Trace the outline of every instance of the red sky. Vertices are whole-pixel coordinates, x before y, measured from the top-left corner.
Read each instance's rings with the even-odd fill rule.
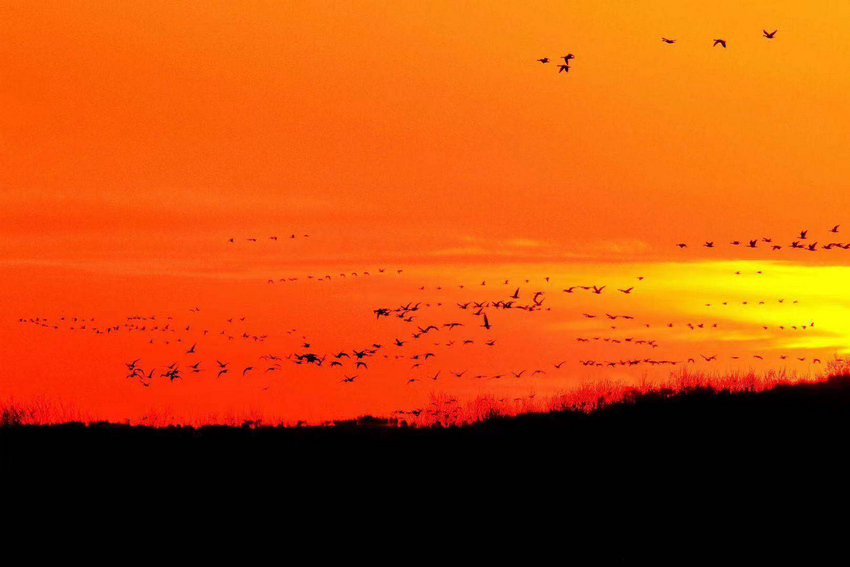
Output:
[[[672,2],[400,2],[121,3],[5,2],[0,7],[0,270],[0,397],[55,399],[115,420],[158,410],[193,416],[250,409],[291,419],[320,419],[418,406],[436,389],[463,396],[551,392],[599,376],[638,380],[644,369],[587,370],[577,360],[644,356],[640,348],[577,344],[584,335],[657,338],[652,357],[680,360],[716,352],[725,359],[720,368],[776,368],[779,354],[808,359],[791,367],[807,373],[810,359],[843,351],[848,343],[845,252],[798,252],[787,246],[805,228],[820,245],[844,238],[827,232],[847,209],[850,38],[844,34],[849,10],[842,2]],[[239,382],[239,371],[220,381],[211,372],[217,358],[245,368],[262,354],[299,352],[302,335],[322,354],[411,335],[410,324],[375,318],[371,310],[410,301],[434,304],[416,323],[465,322],[451,333],[477,341],[465,351],[443,345],[421,373],[443,372],[444,381],[407,386],[413,361],[375,360],[354,384],[340,384],[342,371],[286,366],[280,377]],[[19,318],[95,317],[97,327],[142,314],[173,318],[186,331],[169,339],[121,331],[117,337],[18,323]],[[195,361],[181,354],[195,340],[206,372],[172,385],[161,379],[147,389],[126,378],[124,363],[140,357],[145,368]],[[548,312],[491,311],[492,331],[454,304],[472,299],[506,299],[517,283],[526,302],[535,291],[546,291]],[[487,375],[546,367],[546,378],[505,380],[451,378],[451,370]],[[616,330],[581,315],[616,311],[637,317]],[[727,243],[771,236],[784,250],[745,250]],[[609,285],[602,296],[563,294],[562,288],[585,284]],[[557,74],[554,60],[570,51],[575,54],[569,74]],[[408,357],[424,350],[427,336],[397,350]],[[247,317],[231,342],[227,317]],[[719,323],[712,331],[689,331],[688,322]],[[238,338],[242,332],[269,336],[262,344]],[[816,322],[803,333],[777,329]],[[726,38],[729,49],[711,47],[713,38]],[[773,40],[762,38],[762,29],[780,29]],[[497,347],[482,346],[486,333],[497,339]],[[335,276],[329,281],[307,280],[309,274]],[[570,362],[557,374],[550,365],[565,359]],[[229,334],[197,338],[194,331]],[[637,285],[628,297],[615,291]]]

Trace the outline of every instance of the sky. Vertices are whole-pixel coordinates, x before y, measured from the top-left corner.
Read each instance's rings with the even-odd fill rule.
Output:
[[[640,379],[646,368],[587,368],[577,361],[646,357],[682,361],[718,353],[716,369],[784,366],[811,373],[811,360],[845,352],[850,334],[844,250],[790,251],[801,230],[810,230],[808,243],[842,242],[847,209],[850,38],[845,33],[850,7],[840,1],[565,1],[553,2],[95,2],[2,2],[0,8],[0,294],[0,399],[51,399],[109,419],[134,419],[155,411],[194,416],[251,411],[293,419],[325,419],[420,406],[436,390],[459,396],[544,394],[593,378]],[[373,343],[385,345],[353,384],[339,382],[353,370],[284,365],[284,370],[260,373],[259,355],[361,348]],[[158,378],[148,388],[126,378],[125,363],[140,358],[145,369],[201,361],[205,372],[174,383]],[[544,290],[546,307],[535,312],[490,310],[491,330],[457,302],[507,299],[520,286],[520,304]],[[414,323],[463,322],[463,326],[412,340],[413,323],[374,317],[374,308],[430,302]],[[91,329],[155,314],[183,331],[95,334]],[[534,379],[453,378],[452,371],[489,375],[545,367]],[[658,340],[659,348],[614,344],[602,337]],[[439,353],[420,368],[411,369],[426,340]],[[603,294],[561,291],[573,285],[607,285]],[[215,377],[216,360],[233,360],[230,376]],[[573,52],[569,73],[557,73],[557,59]],[[605,312],[634,315],[634,320],[602,320]],[[91,319],[85,329],[70,329],[72,317]],[[259,376],[241,381],[241,370],[251,364]],[[446,347],[450,335],[476,343]],[[728,244],[760,239],[756,250]],[[412,344],[392,348],[393,339],[406,336]],[[48,317],[49,326],[19,322]],[[197,359],[184,353],[197,342]]]

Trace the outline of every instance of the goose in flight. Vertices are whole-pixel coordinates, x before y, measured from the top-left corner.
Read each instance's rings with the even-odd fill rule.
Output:
[[[543,58],[536,60],[544,64],[549,63],[549,61],[550,61],[548,57],[543,57]]]
[[[722,39],[714,39],[713,47],[717,47],[715,46],[720,45],[725,49],[727,47],[726,42],[726,40]]]
[[[484,315],[484,322],[481,326],[488,330],[492,327],[491,326],[488,319],[486,312]]]
[[[768,39],[773,39],[778,30],[774,30],[773,32],[767,32],[767,30],[763,30],[763,36]]]
[[[564,72],[569,72],[569,70],[570,68],[568,64],[560,64],[562,65],[558,65],[559,69],[559,73]]]
[[[669,39],[665,37],[663,37],[661,38],[662,42],[663,42],[667,44],[672,44],[676,43],[676,40],[674,39]]]

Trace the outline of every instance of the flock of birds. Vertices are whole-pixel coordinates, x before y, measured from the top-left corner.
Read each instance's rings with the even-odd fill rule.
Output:
[[[237,365],[218,356],[205,363],[201,357],[208,351],[210,337],[261,345],[277,337],[250,329],[250,321],[243,315],[223,318],[217,328],[194,321],[180,321],[172,315],[129,315],[122,321],[105,324],[93,317],[60,317],[54,320],[43,317],[20,318],[20,323],[70,332],[87,332],[104,337],[127,333],[144,336],[147,344],[179,345],[172,361],[151,366],[143,365],[141,354],[126,363],[127,375],[148,388],[157,378],[173,382],[204,373],[223,379],[235,374],[244,379],[259,375],[270,378],[296,366],[319,368],[339,373],[335,379],[342,385],[352,385],[363,379],[381,359],[403,364],[398,372],[406,384],[433,383],[448,379],[528,379],[547,376],[566,368],[569,358],[530,368],[507,368],[501,371],[482,373],[467,369],[447,368],[439,363],[450,348],[497,348],[500,340],[492,335],[492,330],[507,321],[506,312],[534,314],[553,310],[551,294],[585,294],[591,297],[601,297],[613,294],[624,299],[639,292],[645,278],[637,275],[632,285],[619,287],[598,283],[554,287],[553,278],[482,280],[475,284],[438,285],[430,288],[433,292],[451,288],[478,295],[487,292],[491,297],[470,297],[461,301],[439,301],[411,300],[399,305],[378,306],[370,310],[376,321],[396,321],[409,329],[406,333],[397,331],[355,348],[316,348],[308,337],[294,328],[279,330],[295,341],[284,352],[265,352],[254,360]],[[654,351],[665,348],[662,336],[640,336],[646,333],[678,329],[689,332],[708,331],[720,328],[722,321],[687,321],[645,322],[636,314],[602,310],[598,312],[580,312],[575,315],[602,332],[574,336],[576,346],[595,344],[609,348],[638,347]],[[603,359],[580,357],[574,362],[586,368],[647,367],[716,363],[720,355],[696,353],[683,358],[632,356]],[[337,272],[341,278],[388,274],[399,277],[405,274],[403,269],[379,269]],[[803,332],[814,327],[815,322],[764,326],[763,330],[796,331]],[[331,281],[331,274],[283,278],[276,281]],[[777,359],[821,364],[820,358],[779,354]],[[729,355],[730,360],[752,359],[765,361],[766,355],[755,354],[747,356]],[[742,305],[766,305],[774,299],[733,302]],[[776,305],[798,305],[798,300],[778,298]],[[189,317],[199,317],[201,307],[188,308]],[[749,242],[753,248],[760,242],[773,243],[769,237]],[[830,243],[821,248],[846,248],[842,243]],[[410,290],[425,291],[427,286],[412,284]],[[267,379],[258,385],[267,391],[272,385]],[[799,234],[799,240],[809,240],[808,230]],[[834,225],[829,232],[837,234],[841,225]],[[725,301],[717,305],[729,306],[732,302]],[[455,315],[444,315],[447,308]]]
[[[124,335],[142,336],[145,344],[168,347],[170,359],[149,365],[143,361],[154,354],[137,353],[127,362],[125,376],[146,388],[159,381],[177,383],[202,374],[221,379],[263,379],[246,383],[265,391],[280,383],[272,380],[293,367],[321,369],[343,388],[362,383],[377,366],[392,363],[398,367],[398,380],[411,387],[453,380],[528,380],[547,377],[580,366],[587,369],[654,367],[718,364],[722,360],[779,360],[821,364],[821,358],[791,354],[722,355],[696,351],[685,355],[645,356],[665,349],[664,332],[709,333],[722,327],[724,320],[647,322],[631,312],[590,309],[573,313],[581,324],[571,348],[641,349],[642,357],[627,353],[610,357],[569,356],[522,368],[514,367],[485,372],[454,367],[467,356],[451,357],[453,364],[442,363],[448,351],[480,348],[489,355],[503,344],[493,331],[509,321],[508,313],[529,316],[553,310],[554,297],[578,296],[627,298],[639,294],[645,278],[637,275],[630,285],[617,286],[599,282],[554,286],[551,278],[500,279],[426,286],[421,282],[409,285],[411,294],[461,290],[469,296],[460,301],[422,299],[377,306],[362,313],[388,327],[391,320],[395,324],[382,335],[357,346],[324,345],[319,349],[306,333],[295,328],[275,329],[272,333],[255,329],[243,314],[225,318],[210,324],[164,314],[130,315],[121,320],[105,323],[92,317],[62,316],[55,319],[39,316],[18,319],[20,323],[58,331],[93,334],[100,337]],[[778,251],[785,249],[813,252],[850,249],[850,242],[811,238],[804,229],[786,245],[768,237],[730,241],[727,246]],[[404,269],[385,267],[353,270],[269,277],[263,279],[268,285],[347,280],[370,281],[383,276],[406,277]],[[241,341],[264,350],[249,360],[233,361],[221,356],[222,346],[212,341]],[[309,234],[284,235],[228,237],[228,245],[310,238]],[[704,307],[739,305],[798,304],[797,299],[763,299],[704,303]],[[807,332],[816,322],[799,319],[793,323],[761,326],[763,331]],[[557,65],[558,73],[569,73],[575,54],[567,53]],[[715,240],[705,240],[700,246],[709,250],[721,247]],[[727,48],[727,39],[714,37],[712,47]],[[765,40],[775,39],[778,30],[761,30]],[[429,408],[418,408],[393,413],[418,415]],[[201,307],[189,307],[188,318],[200,317]],[[661,37],[663,44],[675,45],[678,39]],[[829,228],[829,235],[839,234],[840,224]],[[690,248],[686,241],[674,245],[683,250]],[[548,56],[536,60],[544,65],[552,62]],[[458,399],[450,398],[444,403],[452,407]],[[285,348],[280,334],[287,335]],[[498,362],[498,355],[485,358]]]
[[[787,245],[787,249],[815,252],[819,250],[846,250],[850,249],[850,243],[847,243],[834,241],[823,244],[818,247],[819,241],[809,242],[802,242],[810,240],[808,236],[809,230],[802,230],[796,238]],[[733,240],[728,245],[754,249],[759,248],[759,244],[764,244],[768,248],[773,251],[783,250],[783,246],[774,242],[772,238],[768,237],[761,237],[745,241]],[[716,248],[715,241],[705,241],[702,247],[711,249]],[[838,234],[840,225],[834,225],[828,232],[831,234]],[[688,244],[681,242],[675,245],[681,249],[688,248]]]
[[[253,243],[257,243],[260,239],[256,237],[248,237],[243,240]],[[268,240],[275,242],[279,241],[281,239],[277,236],[269,236]],[[229,243],[233,244],[237,242],[237,240],[234,236],[228,239]],[[294,239],[298,238],[297,234],[292,233],[287,239]],[[304,234],[300,237],[307,238],[310,236],[309,234]]]
[[[561,59],[564,59],[564,64],[560,64],[557,66],[559,70],[558,73],[565,72],[569,72],[570,68],[569,62],[576,57],[571,53],[566,55],[561,57]],[[548,57],[544,57],[537,60],[545,65],[551,61]]]
[[[559,74],[563,72],[569,73],[570,69],[570,61],[576,58],[572,53],[568,53],[568,54],[559,58],[564,60],[564,64],[558,64],[557,66]],[[727,48],[727,40],[720,38],[714,38],[712,47],[722,46],[723,50]],[[762,30],[762,37],[766,39],[774,39],[778,30],[770,32],[766,30]],[[673,39],[666,37],[662,37],[661,40],[664,44],[672,45],[677,43],[677,39]],[[547,64],[551,62],[550,57],[543,57],[536,60],[543,64]]]
[[[448,378],[483,380],[542,378],[563,369],[570,359],[554,361],[541,367],[511,368],[496,372],[480,373],[468,369],[440,368],[439,362],[448,348],[496,348],[499,340],[491,335],[492,329],[503,323],[503,312],[537,313],[551,310],[551,278],[547,277],[532,284],[531,278],[512,282],[510,278],[488,283],[485,279],[476,284],[463,283],[446,286],[460,290],[503,288],[495,298],[474,297],[461,301],[409,301],[400,305],[375,307],[370,313],[378,320],[395,320],[410,327],[407,333],[396,333],[354,348],[314,348],[311,340],[294,328],[282,331],[298,341],[285,352],[266,352],[247,363],[235,364],[214,355],[209,363],[201,359],[207,348],[207,337],[217,336],[226,341],[241,340],[260,345],[272,337],[267,333],[250,331],[245,316],[227,317],[217,329],[191,322],[177,322],[172,315],[130,315],[123,321],[105,325],[91,317],[60,317],[56,320],[41,317],[21,318],[20,322],[47,328],[107,336],[128,333],[145,336],[148,344],[181,345],[175,355],[176,360],[151,366],[142,365],[142,355],[126,363],[126,375],[148,388],[156,379],[165,379],[172,383],[207,372],[222,380],[236,373],[242,380],[256,375],[271,376],[283,373],[287,365],[320,368],[337,372],[336,381],[342,385],[352,385],[361,380],[380,359],[406,363],[406,374],[402,379],[408,385],[437,382]],[[630,332],[645,333],[647,329],[686,329],[690,332],[717,330],[721,323],[714,321],[669,321],[662,324],[642,322],[633,314],[604,312],[581,312],[580,318],[588,322],[605,322],[605,331],[619,331],[615,334],[592,333],[574,337],[575,344],[598,344],[607,347],[640,347],[653,351],[663,348],[663,338],[645,337]],[[634,356],[614,359],[578,358],[576,363],[586,368],[605,368],[647,366],[668,366],[717,363],[719,354],[698,354],[684,358]],[[850,249],[850,243],[832,241],[822,244],[810,238],[808,230],[803,230],[786,247],[767,237],[731,241],[728,245],[753,249],[762,247],[777,251],[786,248],[809,251]],[[266,284],[306,281],[329,282],[336,278],[368,278],[384,274],[405,275],[402,268],[335,272],[330,273],[268,278]],[[573,294],[631,296],[645,278],[637,276],[634,285],[618,287],[605,284],[571,285],[562,288],[560,293]],[[815,326],[813,321],[805,324],[764,325],[762,330],[805,331]],[[821,364],[820,358],[779,354],[777,359]],[[228,238],[228,243],[282,240],[277,235],[265,237]],[[575,55],[568,52],[557,66],[559,72],[569,73]],[[438,319],[435,310],[442,308],[457,310],[450,319]],[[728,355],[731,360],[769,358],[761,353],[746,356]],[[727,49],[727,40],[714,37],[712,46]],[[417,291],[442,291],[444,287],[419,285]],[[768,299],[752,301],[739,301],[741,305],[767,305]],[[763,30],[763,38],[774,39],[778,31]],[[674,45],[677,39],[661,37],[663,44]],[[285,239],[308,238],[309,234],[292,234]],[[714,240],[701,244],[708,249],[717,248]],[[200,306],[188,310],[193,317],[201,312]],[[837,234],[841,225],[834,225],[828,233]],[[675,245],[681,249],[689,248],[688,243],[680,242]],[[266,380],[260,386],[267,391],[272,385]],[[537,60],[544,65],[551,62],[547,56]],[[418,414],[422,409],[394,412]]]

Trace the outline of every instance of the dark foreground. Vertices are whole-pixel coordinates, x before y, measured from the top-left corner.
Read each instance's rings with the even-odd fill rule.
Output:
[[[66,452],[108,449],[119,454],[128,450],[173,451],[228,451],[321,452],[329,448],[346,451],[408,452],[422,450],[501,451],[505,449],[539,451],[537,458],[579,456],[588,452],[615,460],[629,454],[656,454],[660,459],[700,454],[732,457],[737,452],[744,458],[783,458],[790,449],[810,451],[827,448],[850,433],[850,376],[832,377],[827,382],[780,387],[762,393],[736,393],[696,390],[674,395],[643,394],[631,402],[616,404],[590,414],[569,411],[496,418],[465,427],[431,428],[396,427],[383,420],[367,417],[330,426],[277,427],[221,426],[155,428],[106,423],[0,427],[0,445],[4,451],[28,453],[39,447]],[[771,452],[778,447],[786,449],[775,455]]]
[[[825,538],[836,527],[843,533],[850,476],[850,377],[836,377],[825,383],[782,387],[768,392],[735,394],[699,390],[671,397],[649,395],[587,415],[569,412],[498,419],[465,428],[433,429],[391,428],[370,420],[328,428],[242,428],[220,427],[154,429],[105,424],[0,427],[3,468],[49,483],[70,478],[103,479],[103,486],[119,482],[132,492],[165,486],[184,495],[200,490],[220,506],[224,494],[236,489],[245,500],[271,502],[282,495],[287,510],[303,499],[308,509],[357,529],[374,521],[369,514],[379,514],[384,531],[426,519],[431,527],[488,524],[496,518],[515,538],[525,532],[551,538],[578,534],[565,526],[575,521],[596,535],[609,533],[609,547],[592,549],[597,557],[621,559],[675,548],[673,542],[697,540],[703,554],[743,544],[757,559],[798,543],[815,556],[825,542],[809,548],[810,537]],[[766,545],[781,534],[780,547]],[[722,539],[703,537],[720,530]]]

